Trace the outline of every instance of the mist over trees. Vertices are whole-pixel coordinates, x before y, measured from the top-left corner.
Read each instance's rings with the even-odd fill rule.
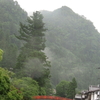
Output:
[[[34,15],[30,17],[28,17],[27,22],[28,22],[27,25],[20,23],[20,31],[19,29],[20,34],[19,36],[15,36],[20,40],[21,40],[25,41],[24,45],[21,49],[21,51],[18,57],[17,62],[15,69],[15,70],[18,69],[20,70],[17,70],[19,77],[25,76],[26,78],[27,76],[32,78],[38,82],[39,86],[44,87],[47,81],[50,77],[50,73],[49,69],[50,69],[49,67],[51,66],[49,60],[48,62],[47,57],[43,51],[45,48],[45,36],[44,38],[45,34],[44,33],[46,30],[44,26],[44,23],[42,22],[43,18],[42,14],[40,12],[36,11],[37,12],[32,14]],[[24,65],[27,69],[25,70],[30,70],[30,66],[31,68],[31,72],[29,72],[29,71],[25,73],[24,69]],[[31,61],[32,59],[32,63],[33,64],[29,65],[30,63],[29,61]],[[25,63],[29,63],[29,64],[25,65]],[[28,60],[28,62],[26,61]],[[20,71],[20,75],[19,73]]]
[[[0,68],[0,72],[2,72],[0,81],[5,80],[5,84],[3,86],[0,91],[5,94],[0,95],[1,100],[13,100],[16,98],[19,100],[25,100],[27,99],[32,100],[32,96],[39,95],[55,95],[69,98],[73,98],[76,93],[76,87],[79,91],[82,89],[87,89],[88,85],[92,84],[94,85],[100,83],[99,76],[99,70],[97,70],[100,64],[100,34],[95,28],[92,22],[84,17],[79,15],[75,13],[68,7],[64,6],[52,12],[47,11],[43,11],[39,12],[40,11],[33,12],[32,16],[28,17],[26,12],[21,8],[17,1],[9,0],[1,0],[0,3]],[[4,89],[6,85],[7,90],[6,95]],[[53,89],[57,90],[56,94],[53,93]],[[66,87],[64,92],[62,86]],[[15,96],[11,96],[10,94],[15,94]],[[10,92],[11,88],[13,90]],[[61,91],[59,91],[59,87]],[[19,93],[17,96],[17,92]]]
[[[0,47],[4,52],[3,59],[1,63],[0,64],[2,67],[6,67],[8,69],[13,68],[15,66],[16,62],[16,60],[18,52],[17,50],[21,47],[21,42],[19,42],[19,41],[15,36],[14,34],[19,34],[18,32],[19,26],[19,22],[25,22],[25,21],[27,18],[27,14],[20,6],[17,2],[16,0],[15,2],[12,0],[0,0]]]
[[[93,84],[99,84],[100,82],[100,80],[98,80],[99,75],[99,71],[97,69],[99,65],[100,61],[100,35],[98,31],[95,28],[92,22],[91,21],[86,19],[86,18],[75,13],[69,8],[65,6],[62,7],[52,12],[46,11],[42,11],[42,13],[44,17],[44,22],[46,23],[46,27],[48,27],[48,30],[46,34],[46,47],[45,51],[48,57],[50,57],[51,65],[51,76],[52,74],[51,80],[55,85],[57,84],[62,80],[69,80],[69,81],[75,76],[76,79],[78,83],[78,87],[82,89],[87,88],[88,88],[88,85]]]
[[[44,28],[44,24],[42,21],[43,17],[41,13],[40,15],[40,12],[33,13],[33,16],[29,17],[28,17],[26,12],[22,9],[21,9],[19,5],[16,1],[10,0],[2,0],[4,1],[0,1],[0,3],[3,7],[4,5],[4,9],[2,10],[3,14],[1,12],[1,19],[0,40],[0,59],[2,59],[2,52],[4,51],[3,59],[0,63],[0,66],[4,68],[3,71],[5,74],[4,70],[8,68],[7,72],[12,71],[16,74],[15,75],[13,78],[9,77],[11,79],[9,83],[12,87],[13,85],[15,89],[17,88],[23,95],[22,94],[22,99],[19,97],[16,99],[21,100],[23,99],[25,100],[27,99],[31,100],[32,98],[32,96],[39,95],[43,95],[50,94],[50,92],[51,90],[49,91],[49,87],[51,89],[51,85],[50,80],[50,72],[49,67],[51,66],[49,60],[48,62],[47,57],[43,51],[45,47],[45,34],[43,33],[47,30]],[[12,95],[10,92],[10,96],[8,99],[3,97],[5,96],[2,93],[1,97],[2,99],[6,99],[7,100],[10,98],[10,100],[15,100],[15,97],[14,99]],[[6,86],[7,82],[5,82],[4,86]],[[0,81],[4,80],[3,77]],[[31,63],[30,63],[32,60],[32,66]],[[10,85],[7,87],[10,88]],[[31,72],[28,71],[31,70]],[[14,13],[14,17],[13,15]],[[30,92],[29,90],[30,88]]]

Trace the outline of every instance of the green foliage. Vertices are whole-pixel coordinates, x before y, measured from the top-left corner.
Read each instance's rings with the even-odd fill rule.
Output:
[[[23,95],[22,95],[21,91],[20,91],[14,87],[11,83],[11,79],[12,81],[11,76],[13,73],[0,67],[0,100],[22,100],[23,99]]]
[[[76,93],[77,83],[74,77],[72,80],[73,81],[69,83],[69,86],[66,93],[67,93],[67,96],[65,97],[72,99],[75,97]]]
[[[2,95],[6,95],[10,90],[10,81],[9,72],[6,70],[0,67],[0,94]]]
[[[10,90],[7,95],[6,100],[23,100],[23,95],[22,91],[21,91],[17,89],[13,86],[12,87],[11,85]]]
[[[74,87],[73,89],[73,84],[74,83],[70,82],[68,88],[66,92],[67,96],[65,97],[72,99],[75,97],[74,91],[75,92],[74,90],[76,89]]]
[[[57,83],[56,90],[56,95],[59,96],[68,98],[73,99],[74,98],[76,93],[77,83],[74,77],[72,80],[72,82],[66,81],[61,81],[58,85]]]
[[[39,95],[39,86],[37,82],[31,78],[29,77],[24,77],[20,79],[14,79],[13,81],[13,85],[17,88],[22,91],[24,100],[28,100],[26,99],[31,100],[32,99],[32,95],[33,96]]]
[[[67,93],[66,95],[67,88],[68,90],[69,82],[67,81],[61,81],[56,87],[56,94],[57,96],[66,97]]]
[[[96,84],[100,83],[100,80],[97,80],[97,79],[99,75],[99,70],[95,69],[100,65],[100,35],[97,31],[93,25],[93,23],[82,16],[78,16],[80,15],[74,13],[70,8],[63,6],[64,7],[58,9],[53,12],[43,11],[43,16],[38,12],[33,14],[33,16],[29,17],[27,20],[26,24],[23,24],[27,17],[27,13],[21,8],[17,1],[9,0],[0,0],[0,47],[4,52],[3,59],[1,63],[0,61],[0,66],[5,67],[9,69],[14,67],[17,60],[17,67],[16,72],[18,72],[17,77],[18,75],[21,77],[25,76],[31,77],[37,81],[39,85],[45,89],[46,95],[48,91],[47,92],[48,88],[44,88],[46,85],[47,78],[50,78],[50,71],[49,69],[50,63],[47,59],[47,55],[50,58],[52,67],[51,68],[51,76],[52,74],[51,80],[53,84],[54,85],[58,84],[61,80],[66,80],[70,81],[74,76],[77,80],[77,85],[79,89],[83,89],[88,87],[89,84]],[[43,51],[45,48],[45,41],[46,43],[47,54],[45,55]],[[44,26],[44,24],[48,29],[47,32]],[[17,37],[18,35],[19,40],[15,37],[15,33]],[[21,48],[21,52],[18,51],[20,47],[24,48]],[[43,19],[46,24],[43,23],[42,21]],[[37,77],[35,76],[39,76],[42,75],[41,77]],[[19,22],[23,22],[19,25]],[[46,32],[46,35],[43,33]],[[18,30],[19,28],[19,32],[18,34]],[[46,42],[45,40],[46,37]],[[1,60],[1,55],[0,58]],[[17,58],[18,55],[18,60]],[[44,19],[43,18],[44,15]]]
[[[16,74],[20,77],[30,77],[38,82],[39,86],[43,88],[44,88],[46,83],[46,80],[50,78],[50,73],[49,66],[50,68],[50,63],[47,58],[47,57],[43,51],[45,48],[45,39],[44,35],[45,36],[44,32],[46,31],[43,21],[43,17],[41,13],[37,11],[32,14],[34,15],[27,18],[27,22],[26,24],[20,23],[20,29],[19,31],[20,35],[18,36],[16,36],[19,40],[24,41],[24,44],[18,57],[16,66],[15,70],[19,70],[17,71],[18,73]],[[41,90],[40,88],[41,92],[42,90],[44,91],[43,89]],[[42,93],[44,94],[46,93]]]
[[[4,51],[0,49],[0,62],[2,60],[3,52]]]
[[[27,25],[20,23],[20,30],[19,31],[20,35],[15,37],[17,37],[17,38],[26,42],[27,42],[24,46],[30,49],[34,49],[39,51],[40,50],[44,50],[45,46],[45,37],[44,39],[45,34],[43,33],[47,30],[44,28],[44,24],[42,20],[43,20],[43,17],[41,13],[37,11],[37,12],[32,14],[34,15],[27,18],[27,23],[28,21]]]
[[[50,58],[51,62],[51,76],[52,74],[51,80],[54,85],[58,84],[61,80],[66,80],[71,81],[71,80],[74,76],[77,80],[77,82],[78,88],[83,89],[87,89],[89,84],[96,84],[100,83],[100,80],[97,80],[99,73],[100,72],[96,69],[100,64],[100,35],[98,31],[95,28],[92,22],[91,21],[86,19],[86,18],[75,13],[69,8],[65,6],[55,10],[52,12],[46,11],[42,11],[42,13],[44,17],[44,21],[46,24],[46,26],[48,29],[46,36],[46,53],[49,58]]]
[[[8,69],[13,68],[15,66],[16,62],[17,55],[19,47],[21,47],[21,43],[22,44],[18,39],[17,40],[14,34],[17,34],[18,35],[19,24],[20,20],[21,22],[25,22],[23,21],[26,20],[27,16],[27,14],[19,5],[17,1],[11,0],[0,0],[0,47],[4,52],[3,59],[1,63],[0,61],[0,66],[2,67],[6,67]]]
[[[72,79],[73,87],[76,88],[77,88],[77,83],[75,78]]]
[[[46,80],[45,88],[46,94],[47,95],[53,95],[54,94],[53,91],[53,86],[51,82],[51,80],[47,79],[49,80]]]
[[[39,90],[39,95],[46,95],[46,92],[44,87],[40,87]]]

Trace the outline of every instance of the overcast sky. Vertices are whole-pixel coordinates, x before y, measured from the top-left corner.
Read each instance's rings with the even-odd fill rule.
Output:
[[[45,10],[52,11],[59,8],[63,6],[67,6],[69,7],[75,12],[81,15],[84,15],[85,17],[93,22],[95,26],[99,31],[100,33],[100,0],[16,0],[14,1],[18,1],[18,2],[21,7],[22,8],[29,13],[30,12],[42,10]]]

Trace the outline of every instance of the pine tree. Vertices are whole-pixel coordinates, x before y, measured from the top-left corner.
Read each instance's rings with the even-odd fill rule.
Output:
[[[29,74],[31,75],[29,76],[36,80],[39,84],[41,86],[45,86],[46,79],[47,80],[50,76],[50,72],[49,67],[50,69],[50,63],[47,59],[47,57],[43,51],[45,48],[45,35],[44,33],[47,29],[46,30],[44,24],[42,20],[43,20],[43,17],[41,13],[37,11],[34,14],[33,12],[33,16],[28,17],[27,22],[26,24],[20,23],[20,28],[19,32],[20,34],[19,36],[15,36],[20,40],[23,40],[24,42],[24,44],[19,55],[17,60],[16,69],[19,69],[20,71],[25,69],[26,63],[29,63],[31,59],[33,61],[31,65],[30,64],[26,64],[28,65],[29,68],[29,66],[33,67],[33,68],[30,73],[26,74],[24,71],[23,73],[21,72],[24,76],[30,75]],[[35,74],[41,75],[37,77]],[[42,67],[42,71],[41,69]],[[26,71],[28,72],[28,70]]]
[[[67,90],[67,98],[73,99],[75,97],[76,93],[77,83],[75,77],[74,79],[73,77],[72,82],[69,83],[69,86]]]
[[[0,62],[2,60],[3,52],[2,48],[1,50],[0,48]]]

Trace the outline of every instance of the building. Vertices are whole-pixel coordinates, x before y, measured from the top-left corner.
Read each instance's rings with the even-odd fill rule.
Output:
[[[100,85],[90,85],[88,89],[89,90],[83,91],[82,90],[81,94],[76,94],[75,96],[75,100],[100,100]]]

